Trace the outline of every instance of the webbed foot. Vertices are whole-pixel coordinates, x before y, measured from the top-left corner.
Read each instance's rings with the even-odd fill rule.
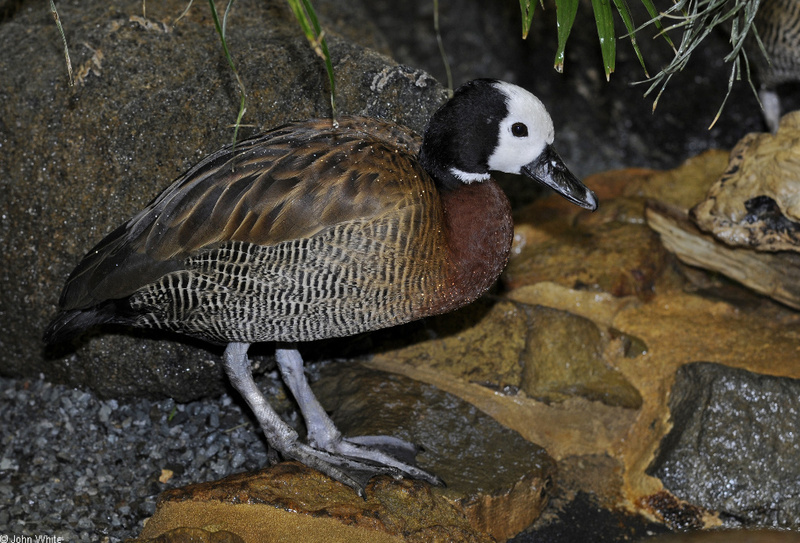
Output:
[[[286,458],[294,459],[327,475],[334,479],[355,489],[360,496],[364,497],[366,484],[374,475],[387,475],[397,478],[405,476],[425,481],[433,485],[441,486],[445,483],[438,477],[415,466],[415,458],[420,448],[401,439],[390,436],[369,436],[343,437],[314,396],[303,372],[302,359],[298,351],[291,349],[277,349],[278,364],[284,380],[297,401],[308,428],[308,444],[301,443],[296,432],[282,420],[271,407],[253,380],[247,353],[248,343],[229,343],[224,355],[225,369],[233,385],[242,395],[258,420],[269,444]]]

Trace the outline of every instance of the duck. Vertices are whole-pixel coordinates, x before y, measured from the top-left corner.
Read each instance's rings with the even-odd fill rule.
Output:
[[[781,84],[800,81],[800,3],[795,0],[764,0],[755,15],[754,23],[759,33],[759,40],[750,37],[746,43],[750,58],[754,59],[754,65],[760,84],[758,94],[762,106],[764,119],[770,132],[776,134],[780,123],[781,113],[780,97],[777,91]]]
[[[415,478],[439,486],[444,481],[416,465],[417,446],[393,436],[342,436],[311,390],[298,343],[359,334],[455,310],[477,299],[494,284],[507,263],[514,234],[510,203],[490,172],[518,174],[545,185],[577,205],[594,211],[597,196],[570,172],[554,148],[554,124],[544,105],[533,93],[513,84],[488,78],[465,82],[432,116],[421,138],[410,129],[389,121],[357,116],[292,122],[212,153],[176,180],[141,211],[97,243],[69,275],[58,302],[58,312],[43,334],[48,346],[73,340],[90,329],[106,324],[171,331],[225,347],[222,362],[230,382],[254,413],[270,447],[283,456],[318,470],[365,496],[366,483],[375,475]],[[247,352],[252,343],[273,342],[279,374],[296,401],[308,432],[305,440],[278,416],[254,381]]]

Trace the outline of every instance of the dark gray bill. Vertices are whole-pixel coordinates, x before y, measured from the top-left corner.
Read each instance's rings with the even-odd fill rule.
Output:
[[[594,193],[589,189],[576,177],[571,173],[551,145],[548,145],[538,158],[521,169],[521,173],[528,176],[553,189],[570,201],[581,207],[594,211],[597,207],[597,199]]]

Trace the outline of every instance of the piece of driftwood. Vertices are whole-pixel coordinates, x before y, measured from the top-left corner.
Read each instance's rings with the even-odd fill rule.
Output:
[[[702,232],[690,219],[687,211],[682,209],[659,202],[650,201],[647,206],[646,215],[649,226],[660,234],[664,246],[686,264],[718,272],[758,292],[796,309],[800,309],[800,254],[792,252],[759,252],[748,248],[728,246],[715,239],[713,235]]]

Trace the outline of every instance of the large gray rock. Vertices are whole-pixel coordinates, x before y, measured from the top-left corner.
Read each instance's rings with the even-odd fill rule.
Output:
[[[711,363],[694,363],[684,366],[678,371],[669,402],[674,427],[663,440],[660,452],[648,471],[661,479],[665,487],[677,496],[692,503],[718,512],[726,525],[800,529],[800,401],[800,380],[768,376]]]
[[[231,140],[239,102],[238,89],[224,56],[206,3],[195,3],[186,17],[174,22],[187,5],[183,0],[147,4],[147,19],[142,18],[142,2],[58,3],[76,74],[76,86],[68,87],[61,39],[45,4],[26,4],[0,26],[0,140],[0,244],[6,253],[0,277],[0,373],[10,376],[45,376],[51,380],[90,387],[102,396],[146,395],[153,397],[168,395],[182,401],[220,391],[224,384],[218,358],[222,350],[180,338],[108,329],[61,351],[44,353],[40,338],[47,321],[54,316],[59,292],[70,271],[95,243],[141,208],[193,163]],[[241,138],[290,120],[330,115],[325,69],[303,36],[285,1],[238,1],[226,23],[229,46],[249,95]],[[318,7],[336,69],[339,113],[376,116],[396,120],[420,132],[433,110],[446,98],[441,86],[426,73],[401,66],[354,41],[381,48],[383,44],[371,24],[352,7],[320,2]]]

